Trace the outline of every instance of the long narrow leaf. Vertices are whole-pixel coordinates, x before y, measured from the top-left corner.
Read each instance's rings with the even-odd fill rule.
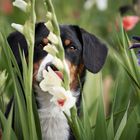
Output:
[[[130,103],[129,103],[126,111],[122,119],[118,129],[115,136],[114,140],[119,140],[125,127],[127,122],[127,118],[128,110]]]
[[[93,139],[97,140],[101,140],[102,139],[107,140],[107,134],[106,129],[107,131],[106,127],[107,129],[106,125],[105,112],[104,112],[103,97],[102,85],[101,80],[102,82],[101,73],[100,75],[99,83],[100,87],[100,90],[99,88],[100,92],[99,98],[98,109],[97,118],[96,122],[95,131],[95,138]]]

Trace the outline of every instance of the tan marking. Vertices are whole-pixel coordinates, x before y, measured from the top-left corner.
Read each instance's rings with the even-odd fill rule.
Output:
[[[44,44],[42,45],[47,45],[49,41],[47,37],[43,38],[42,43]]]
[[[79,83],[79,78],[81,77],[78,77],[82,74],[84,67],[84,66],[85,65],[81,64],[78,66],[73,64],[67,60],[65,61],[67,62],[70,72],[70,89],[72,90],[76,90],[77,86],[81,83]]]
[[[39,60],[39,61],[33,64],[33,83],[36,83],[36,76],[38,72],[40,65],[42,61],[43,60]]]
[[[67,46],[71,44],[71,40],[67,39],[64,41],[64,45]]]

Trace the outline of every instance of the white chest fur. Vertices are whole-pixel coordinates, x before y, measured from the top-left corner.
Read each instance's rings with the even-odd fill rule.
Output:
[[[52,97],[50,94],[42,92],[39,88],[40,87],[36,87],[36,91],[37,95],[36,98],[39,104],[40,108],[38,110],[41,127],[42,135],[43,140],[68,140],[69,136],[69,126],[66,118],[62,111],[52,102],[50,102],[50,100]]]

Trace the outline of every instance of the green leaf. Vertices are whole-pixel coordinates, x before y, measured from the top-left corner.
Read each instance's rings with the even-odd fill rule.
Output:
[[[4,35],[2,37],[2,34],[0,34],[0,37],[2,41],[3,39],[2,43],[2,47],[4,55],[5,53],[6,58],[5,62],[6,62],[9,69],[10,74],[12,79],[15,92],[15,99],[17,102],[19,111],[21,124],[22,128],[23,135],[25,139],[28,139],[29,133],[28,124],[24,123],[27,122],[26,111],[26,109],[24,108],[25,103],[23,95],[21,86],[20,85],[18,78],[17,80],[17,75],[16,75],[11,62],[12,62],[10,52],[9,50],[10,48],[8,44]],[[16,70],[16,67],[15,68]]]
[[[111,117],[109,121],[108,127],[107,130],[107,135],[108,133],[107,137],[108,135],[108,140],[110,140],[114,139],[114,113],[116,101],[117,94],[118,82],[119,79],[118,78],[114,85],[113,91],[114,97],[112,106]]]
[[[6,119],[4,115],[1,111],[0,109],[0,124],[2,125],[3,131],[2,136],[3,140],[14,140],[12,139],[17,140],[17,138],[13,130],[12,131],[12,126],[11,128],[12,124],[11,126],[12,121],[13,109],[11,109],[10,114],[7,121],[7,119]]]
[[[94,136],[93,138],[93,132],[91,128],[90,119],[87,108],[85,102],[83,95],[82,97],[82,105],[83,111],[82,111],[83,113],[83,117],[81,121],[82,121],[82,124],[84,128],[84,132],[85,138],[89,140],[93,140]]]
[[[41,140],[42,139],[42,135],[41,130],[40,122],[38,114],[36,101],[34,95],[33,98],[33,111],[36,124],[36,128],[38,139]]]
[[[137,122],[136,119],[137,121],[137,116],[134,110],[133,110],[129,116],[128,121],[127,119],[127,123],[124,129],[124,131],[123,131],[121,136],[119,140],[135,140],[138,130]]]
[[[98,105],[98,109],[96,122],[95,131],[95,135],[94,139],[97,140],[103,140],[101,139],[106,140],[107,140],[107,134],[106,129],[107,131],[106,122],[104,108],[103,101],[103,97],[102,93],[103,95],[102,86],[102,77],[100,72],[100,74],[99,83],[98,83],[100,87],[99,90],[98,88],[100,94],[99,96],[98,103],[99,101]]]
[[[126,125],[127,121],[128,107],[129,109],[130,101],[127,108],[127,109],[121,121],[116,133],[115,136],[114,140],[119,140]]]

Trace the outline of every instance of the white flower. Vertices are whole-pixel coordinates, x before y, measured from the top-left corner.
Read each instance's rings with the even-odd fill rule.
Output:
[[[101,11],[103,11],[107,9],[108,4],[108,0],[86,0],[86,2],[84,4],[84,8],[87,10],[91,9],[93,5],[95,5],[96,4],[98,9]]]
[[[52,20],[52,13],[51,12],[47,12],[46,16],[47,20]]]
[[[55,86],[61,86],[62,80],[50,67],[48,67],[48,71],[44,70],[43,73],[43,78],[44,78],[40,83],[39,85],[42,91],[46,92],[50,90],[49,89]]]
[[[96,0],[96,3],[99,10],[102,11],[106,10],[108,5],[107,2],[107,0]]]
[[[47,45],[42,49],[44,50],[51,54],[51,55],[56,56],[56,55],[58,52],[57,47],[56,49],[55,45],[48,43],[48,45]]]
[[[58,45],[59,41],[58,38],[54,33],[50,32],[48,36],[48,40],[55,45]]]
[[[87,10],[91,9],[94,4],[95,4],[95,0],[86,0],[86,2],[84,4],[84,8]]]
[[[63,63],[59,58],[55,57],[54,57],[54,61],[53,59],[52,64],[56,66],[59,70],[63,70],[64,66],[63,67]]]
[[[50,31],[54,31],[52,30],[54,29],[51,21],[49,19],[49,21],[45,23],[45,25]]]
[[[51,98],[51,102],[54,102],[60,109],[66,113],[68,114],[66,115],[70,115],[70,111],[69,110],[75,105],[76,99],[77,98],[73,97],[72,92],[68,90],[67,91],[62,87],[54,87],[50,89],[49,92],[52,96],[53,94],[52,100]]]
[[[20,9],[25,12],[27,11],[27,7],[28,5],[25,1],[21,0],[16,0],[13,2],[13,6],[14,6]]]
[[[11,26],[18,31],[22,33],[23,33],[23,30],[24,26],[20,24],[12,23]]]

